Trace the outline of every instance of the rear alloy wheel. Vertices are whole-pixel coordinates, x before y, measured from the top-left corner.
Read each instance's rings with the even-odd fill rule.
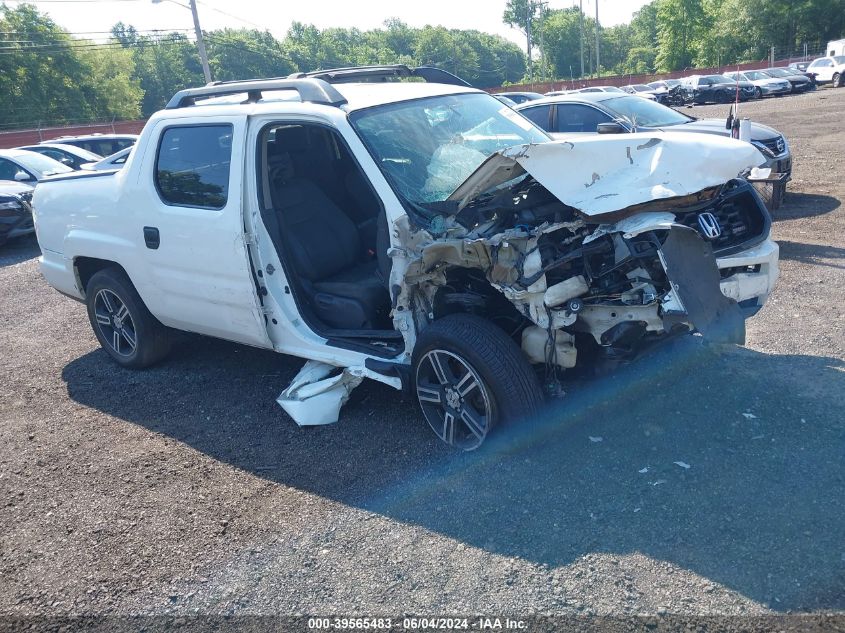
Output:
[[[86,287],[86,303],[92,328],[102,348],[120,365],[129,368],[143,368],[162,360],[170,350],[170,338],[166,329],[147,309],[128,277],[118,269],[110,268],[99,271],[92,276]]]
[[[842,87],[843,83],[842,79],[842,75],[838,73],[835,73],[832,78],[832,83],[833,87],[837,88]]]
[[[762,88],[756,86],[755,91],[755,99],[762,99],[763,95],[763,93]]]
[[[501,329],[484,319],[473,315],[454,314],[434,322],[420,334],[414,352],[413,373],[415,391],[424,417],[437,436],[446,443],[466,451],[478,448],[493,428],[504,423],[536,417],[543,402],[543,394],[533,369],[518,346]]]

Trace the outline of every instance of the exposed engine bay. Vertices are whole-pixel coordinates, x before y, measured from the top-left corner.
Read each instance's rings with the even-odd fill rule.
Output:
[[[413,336],[428,323],[452,311],[473,312],[500,323],[521,346],[530,363],[545,365],[547,372],[572,369],[595,357],[628,360],[652,344],[672,335],[696,331],[715,341],[744,343],[745,316],[736,299],[727,297],[719,287],[723,276],[716,259],[755,246],[768,238],[771,217],[753,187],[743,179],[734,178],[690,192],[676,187],[665,194],[615,210],[606,205],[593,214],[567,203],[569,196],[551,192],[529,168],[521,170],[494,165],[494,187],[476,186],[469,196],[465,185],[429,216],[409,215],[393,225],[403,249],[392,249],[393,271],[391,277],[395,324],[405,337],[408,350],[413,348]]]

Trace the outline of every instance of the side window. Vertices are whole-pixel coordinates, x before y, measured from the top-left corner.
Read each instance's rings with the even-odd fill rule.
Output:
[[[552,106],[546,105],[527,108],[519,111],[520,113],[545,131],[550,131],[550,124],[549,117]]]
[[[168,205],[220,209],[227,203],[233,129],[231,125],[199,125],[167,128],[161,136],[157,157],[155,181],[161,198]]]
[[[53,149],[46,149],[39,152],[46,156],[60,162],[66,157],[64,153],[58,151]]]
[[[18,166],[10,161],[4,159],[0,159],[0,180],[6,180],[13,181],[15,175],[19,170]]]
[[[563,133],[595,133],[599,123],[603,123],[612,122],[611,118],[595,108],[588,106],[577,104],[557,104],[557,123],[555,131]]]

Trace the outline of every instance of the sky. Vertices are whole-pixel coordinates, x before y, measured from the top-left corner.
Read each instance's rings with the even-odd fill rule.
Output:
[[[320,0],[289,2],[269,0],[198,0],[198,10],[203,31],[229,27],[269,29],[277,38],[282,38],[293,20],[315,25],[319,28],[339,27],[378,28],[388,18],[397,17],[411,26],[440,25],[450,28],[473,29],[498,34],[524,47],[524,36],[501,22],[507,0],[478,0],[471,2],[456,0],[365,0],[359,3],[348,0]],[[91,33],[90,38],[100,37],[95,32],[107,32],[118,20],[140,29],[191,29],[193,25],[189,11],[175,4],[173,0],[102,0],[29,0],[42,11],[48,13],[60,26],[73,33]],[[632,14],[650,0],[583,0],[585,14],[595,15],[595,2],[599,2],[599,18],[602,25],[610,26],[630,21]],[[550,9],[560,9],[576,5],[579,0],[548,0]],[[18,2],[6,0],[9,6],[17,6]]]

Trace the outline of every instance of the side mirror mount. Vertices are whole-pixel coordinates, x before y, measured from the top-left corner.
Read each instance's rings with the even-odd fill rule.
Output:
[[[14,180],[18,182],[27,182],[33,179],[27,172],[22,170],[18,170],[14,176]]]
[[[623,134],[628,133],[628,130],[621,124],[617,122],[606,122],[604,123],[599,123],[596,130],[598,134]]]

